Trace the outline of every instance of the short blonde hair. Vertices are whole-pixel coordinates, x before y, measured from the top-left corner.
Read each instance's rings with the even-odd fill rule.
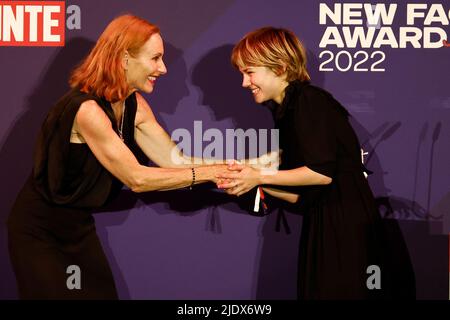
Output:
[[[309,81],[310,77],[306,68],[306,52],[301,42],[291,31],[282,28],[264,27],[251,32],[246,35],[237,43],[233,49],[231,57],[231,61],[234,66],[239,69],[248,66],[266,66],[276,74],[279,75],[286,71],[286,80],[289,82],[294,80]]]

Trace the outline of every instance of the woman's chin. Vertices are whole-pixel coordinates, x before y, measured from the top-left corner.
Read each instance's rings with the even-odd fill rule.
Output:
[[[268,101],[269,100],[262,98],[264,97],[254,97],[254,101],[259,104],[262,104]]]
[[[153,87],[153,86],[148,85],[144,87],[140,90],[140,91],[144,93],[148,94],[152,93],[154,88]]]

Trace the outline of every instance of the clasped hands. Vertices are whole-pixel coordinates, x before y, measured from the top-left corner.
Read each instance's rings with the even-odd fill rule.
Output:
[[[228,164],[227,170],[220,172],[216,174],[217,188],[225,190],[227,194],[239,196],[251,190],[256,186],[261,184],[261,175],[260,170],[253,168],[249,166],[240,164],[235,162],[232,162]]]
[[[272,175],[277,171],[280,163],[281,150],[279,151],[272,151],[258,158],[243,160],[248,163],[248,165],[236,160],[228,160],[226,166],[220,168],[220,170],[216,171],[214,175],[215,177],[214,181],[219,189],[223,189],[229,194],[239,196],[249,191],[259,185],[263,184],[263,176]]]

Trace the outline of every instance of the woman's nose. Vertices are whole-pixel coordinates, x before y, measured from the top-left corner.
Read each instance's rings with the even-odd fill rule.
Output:
[[[250,80],[248,75],[244,74],[243,77],[242,83],[242,87],[246,88],[246,87],[250,86]]]

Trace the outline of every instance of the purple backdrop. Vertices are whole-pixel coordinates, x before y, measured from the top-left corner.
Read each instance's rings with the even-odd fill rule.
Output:
[[[269,111],[253,102],[248,92],[240,87],[241,77],[229,64],[230,49],[246,32],[265,25],[281,26],[293,30],[303,41],[308,51],[310,72],[314,83],[332,92],[351,112],[353,124],[365,150],[369,152],[367,165],[374,173],[369,180],[383,213],[400,225],[415,270],[418,299],[448,299],[448,245],[450,198],[450,152],[448,146],[450,127],[450,95],[449,90],[450,48],[362,48],[318,47],[326,28],[335,25],[330,19],[322,26],[319,20],[319,1],[224,1],[197,0],[188,2],[175,0],[135,1],[66,1],[81,8],[81,30],[66,30],[66,47],[0,47],[2,107],[0,121],[1,148],[0,155],[1,189],[0,216],[4,223],[17,193],[31,169],[31,157],[35,136],[48,109],[67,88],[67,78],[70,70],[88,51],[109,21],[117,15],[127,12],[139,15],[160,26],[165,43],[168,74],[159,80],[155,92],[147,97],[158,119],[169,132],[179,128],[193,129],[195,120],[203,120],[203,129],[218,128],[223,132],[228,128],[271,128],[273,124]],[[263,218],[249,215],[244,203],[202,186],[193,192],[180,191],[134,195],[126,189],[107,210],[96,214],[97,229],[112,267],[121,299],[295,299],[296,269],[301,216],[287,214],[291,234],[275,231],[276,214]],[[324,67],[333,67],[335,71],[320,71],[320,66],[330,54],[339,57],[338,64],[345,67],[349,60],[346,51],[353,56],[359,49],[370,54],[379,49],[386,57],[378,67],[386,68],[384,72],[338,71],[332,61]],[[16,299],[17,291],[7,251],[6,228],[3,222],[0,231],[0,299]],[[399,27],[406,26],[406,1],[398,6],[392,29],[397,36]],[[450,8],[447,1],[419,1],[442,5],[448,20]],[[450,34],[449,26],[435,21],[430,27],[438,27]],[[424,30],[422,17],[413,26]],[[331,7],[335,1],[321,1]],[[368,58],[367,67],[374,61]]]

